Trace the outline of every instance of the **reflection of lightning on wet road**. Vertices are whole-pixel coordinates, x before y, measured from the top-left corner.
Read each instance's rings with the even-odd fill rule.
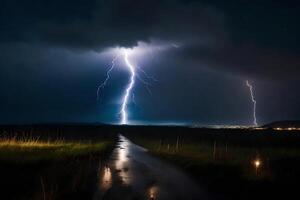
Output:
[[[207,193],[206,193],[189,177],[185,173],[170,165],[152,156],[143,148],[134,144],[122,135],[119,136],[119,141],[109,161],[106,166],[111,170],[110,188],[101,188],[101,178],[100,181],[100,191],[102,191],[101,196],[105,199],[121,199],[162,200],[203,200],[210,199]]]

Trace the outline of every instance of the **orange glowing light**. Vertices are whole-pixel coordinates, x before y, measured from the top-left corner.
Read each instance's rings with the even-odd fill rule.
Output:
[[[151,188],[150,186],[149,193],[149,200],[157,200],[158,198],[158,190],[159,190],[157,186],[152,186]]]
[[[257,160],[254,161],[254,164],[256,168],[259,168],[261,164],[261,161],[257,159]]]
[[[105,167],[103,170],[100,182],[100,187],[103,191],[107,191],[112,185],[112,173],[110,168],[109,167]]]

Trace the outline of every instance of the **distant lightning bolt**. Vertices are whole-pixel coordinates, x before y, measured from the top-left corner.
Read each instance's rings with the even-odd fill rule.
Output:
[[[127,124],[128,117],[127,110],[127,106],[129,97],[131,93],[133,87],[135,83],[135,68],[130,62],[128,58],[128,53],[125,49],[124,54],[124,58],[126,65],[128,68],[131,74],[130,79],[130,81],[126,89],[125,94],[123,98],[123,102],[121,108],[121,124]]]
[[[246,80],[246,84],[250,91],[251,99],[251,100],[253,104],[253,120],[254,118],[253,124],[256,126],[258,126],[256,116],[256,101],[254,97],[253,88],[253,86],[248,82],[250,81]]]
[[[115,56],[111,63],[111,65],[107,72],[106,73],[106,79],[98,86],[97,91],[97,101],[99,100],[100,96],[100,90],[104,88],[109,80],[110,79],[110,75],[115,66],[115,61],[117,60],[118,56],[119,55]]]

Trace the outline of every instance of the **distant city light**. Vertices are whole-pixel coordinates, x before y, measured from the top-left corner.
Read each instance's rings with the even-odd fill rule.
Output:
[[[273,130],[282,131],[300,131],[300,128],[294,127],[288,127],[284,128],[280,127],[275,127],[277,128],[273,128]]]

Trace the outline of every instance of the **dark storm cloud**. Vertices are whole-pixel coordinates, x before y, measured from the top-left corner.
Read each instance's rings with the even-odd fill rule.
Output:
[[[2,12],[2,41],[13,41],[18,40],[23,41],[45,43],[43,44],[76,48],[92,48],[99,49],[116,45],[123,46],[134,46],[139,41],[148,41],[153,38],[163,40],[180,41],[197,39],[204,36],[211,35],[218,26],[216,26],[217,20],[216,13],[208,8],[198,3],[194,3],[185,5],[176,1],[160,1],[156,0],[152,1],[128,0],[90,1],[77,0],[73,1],[60,1],[56,0],[36,1],[32,0],[24,2],[25,1],[3,1]]]
[[[105,79],[107,68],[112,59],[108,54],[102,55],[97,53],[108,47],[120,46],[133,47],[140,41],[171,46],[168,50],[155,52],[150,55],[133,58],[144,69],[160,81],[152,86],[153,96],[149,95],[140,83],[136,85],[135,90],[137,105],[129,104],[130,120],[160,121],[169,120],[192,121],[206,123],[227,123],[250,124],[252,120],[252,107],[248,89],[243,83],[245,78],[249,78],[254,86],[257,103],[257,115],[260,123],[281,119],[299,119],[298,87],[300,70],[299,19],[299,3],[290,1],[268,0],[261,1],[205,0],[31,0],[0,0],[0,123],[55,121],[90,121],[119,122],[120,97],[128,80],[128,74],[121,61],[111,77],[111,81],[103,92],[101,102],[96,102],[96,90],[101,80]]]
[[[162,1],[154,0],[150,1],[132,0],[111,0],[107,1],[95,0],[88,1],[82,0],[46,0],[42,1],[36,0],[3,0],[0,7],[1,11],[0,23],[1,27],[0,39],[2,43],[13,42],[21,42],[34,43],[45,46],[87,50],[100,50],[107,47],[116,46],[134,46],[139,41],[147,41],[156,40],[174,43],[182,48],[176,57],[199,65],[204,64],[221,70],[240,74],[251,77],[260,77],[277,78],[281,76],[295,78],[300,74],[299,47],[299,29],[297,24],[299,3],[284,3],[277,1],[252,2],[248,1],[207,1],[182,1],[166,0]]]
[[[292,52],[288,52],[264,48],[259,48],[251,44],[238,45],[230,43],[224,44],[223,42],[222,46],[216,46],[213,48],[207,48],[196,46],[189,46],[175,52],[177,58],[193,66],[203,67],[207,67],[223,71],[224,72],[237,74],[247,78],[272,79],[277,81],[294,80],[299,80],[300,70],[300,63],[299,54]]]

